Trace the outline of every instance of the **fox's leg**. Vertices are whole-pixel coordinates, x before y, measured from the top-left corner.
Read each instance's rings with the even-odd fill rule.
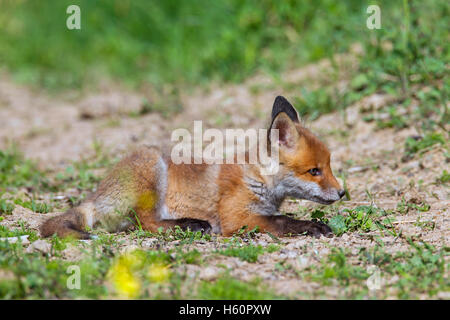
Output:
[[[40,228],[40,232],[42,237],[48,237],[54,234],[58,235],[60,237],[73,237],[79,239],[90,239],[91,235],[87,232],[84,231],[85,227],[84,215],[76,208],[72,208],[63,214],[59,216],[54,217],[46,221],[42,224]]]
[[[332,230],[325,224],[317,222],[302,220],[298,220],[282,215],[266,216],[250,213],[245,213],[247,214],[240,215],[239,224],[230,223],[226,221],[221,221],[222,231],[225,236],[229,236],[239,230],[242,226],[246,225],[250,230],[258,226],[262,232],[269,232],[277,236],[281,236],[291,234],[305,234],[319,238],[322,234],[327,237],[332,237]]]
[[[143,229],[152,232],[157,232],[161,227],[163,230],[172,229],[176,226],[178,226],[183,230],[187,230],[188,228],[193,232],[200,231],[204,233],[210,233],[211,229],[211,225],[207,221],[203,220],[187,218],[173,219],[160,219],[159,215],[154,210],[150,211],[136,210],[137,216],[141,225]]]
[[[293,234],[301,234],[305,233],[308,235],[318,238],[322,235],[330,238],[333,234],[331,228],[324,223],[305,220],[299,220],[288,217],[281,215],[277,216],[260,216],[252,223],[259,222],[263,224],[262,231],[268,231],[272,230],[276,234],[280,235]]]

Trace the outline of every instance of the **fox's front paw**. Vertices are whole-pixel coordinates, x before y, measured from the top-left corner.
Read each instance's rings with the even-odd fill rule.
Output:
[[[181,229],[186,230],[189,228],[191,231],[195,232],[199,231],[203,233],[208,234],[211,232],[211,226],[208,221],[196,219],[184,218],[178,220],[177,223],[181,228]]]
[[[327,237],[332,237],[333,233],[330,227],[325,224],[321,222],[307,221],[299,221],[293,226],[292,226],[294,230],[298,233],[305,233],[310,236],[314,236],[316,238],[320,238],[321,235]]]
[[[321,222],[312,222],[311,220],[311,226],[310,226],[308,231],[307,232],[308,235],[311,235],[317,238],[320,238],[321,234],[322,235],[326,237],[331,238],[333,235],[332,229],[327,225]]]

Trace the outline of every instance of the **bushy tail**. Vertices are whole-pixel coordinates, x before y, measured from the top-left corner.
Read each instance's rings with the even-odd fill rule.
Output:
[[[47,237],[51,236],[55,234],[60,237],[73,237],[79,239],[90,239],[91,235],[83,230],[84,225],[83,221],[83,217],[81,213],[76,208],[72,208],[63,214],[49,219],[42,224],[40,228],[40,232],[42,237]]]

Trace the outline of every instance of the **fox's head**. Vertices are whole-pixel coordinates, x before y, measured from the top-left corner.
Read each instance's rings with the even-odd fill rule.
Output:
[[[272,118],[271,125],[269,129],[269,144],[277,144],[279,148],[279,169],[273,178],[278,192],[287,196],[314,201],[323,204],[330,204],[340,199],[346,194],[334,176],[330,167],[330,153],[324,143],[322,142],[300,123],[297,112],[294,108],[284,97],[278,96],[275,100],[272,111]],[[278,136],[277,141],[270,141],[270,134],[273,129],[278,129]]]

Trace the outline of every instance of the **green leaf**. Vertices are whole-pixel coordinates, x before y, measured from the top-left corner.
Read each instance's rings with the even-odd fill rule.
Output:
[[[346,232],[347,231],[347,227],[346,225],[344,216],[340,215],[338,215],[331,218],[328,224],[329,226],[335,234],[339,236]]]
[[[316,210],[311,213],[311,218],[314,219],[320,219],[325,216],[325,212],[324,212],[320,210]]]

